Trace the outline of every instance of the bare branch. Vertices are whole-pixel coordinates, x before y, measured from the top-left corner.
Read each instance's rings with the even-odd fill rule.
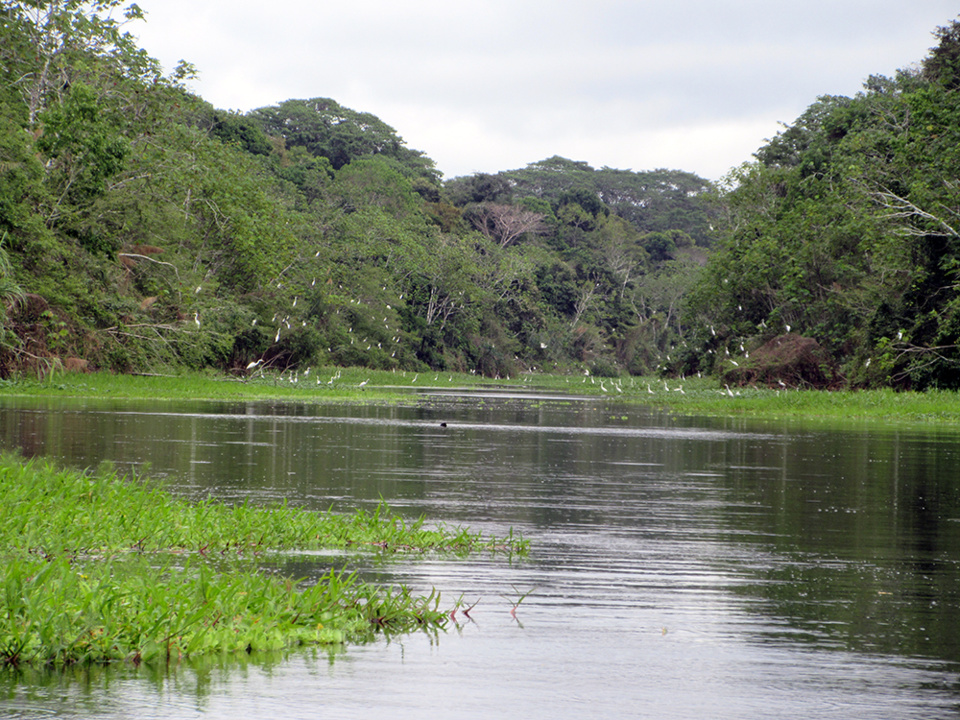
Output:
[[[874,193],[874,197],[880,205],[888,210],[885,217],[893,219],[910,219],[917,218],[930,221],[940,228],[942,232],[936,233],[909,226],[903,228],[904,233],[914,235],[929,235],[933,234],[944,237],[960,237],[960,232],[944,220],[929,212],[924,210],[908,200],[891,191],[885,189]]]
[[[501,247],[505,247],[515,241],[525,233],[540,234],[544,231],[543,214],[509,205],[494,203],[484,203],[477,208],[472,219],[475,228],[492,241],[497,243]]]

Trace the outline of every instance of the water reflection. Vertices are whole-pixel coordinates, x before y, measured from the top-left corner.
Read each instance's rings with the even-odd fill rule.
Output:
[[[793,424],[677,418],[642,408],[568,398],[429,396],[408,407],[349,407],[271,404],[31,403],[8,401],[0,406],[0,443],[86,467],[108,458],[121,467],[143,467],[185,495],[261,502],[281,498],[312,508],[369,506],[384,498],[403,514],[499,533],[515,526],[535,543],[531,559],[418,557],[357,565],[371,579],[430,589],[478,606],[439,637],[414,636],[347,650],[334,661],[320,650],[241,665],[190,666],[156,676],[129,668],[109,669],[92,685],[71,676],[32,675],[0,681],[11,714],[20,706],[88,717],[55,697],[79,697],[84,686],[99,717],[144,716],[158,703],[164,717],[225,717],[246,710],[249,696],[276,703],[288,717],[315,717],[318,705],[339,716],[377,709],[399,717],[421,717],[428,709],[460,717],[504,716],[789,717],[952,717],[957,708],[960,610],[960,434],[850,426],[828,430]],[[301,555],[276,559],[277,565],[297,577],[323,572],[330,559]],[[508,612],[521,594],[530,591],[515,613]]]

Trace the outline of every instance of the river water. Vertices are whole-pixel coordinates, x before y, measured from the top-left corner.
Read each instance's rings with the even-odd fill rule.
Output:
[[[85,467],[110,459],[119,469],[149,465],[149,474],[187,497],[259,502],[279,500],[315,509],[374,507],[382,496],[400,514],[502,535],[512,528],[533,542],[530,556],[408,557],[351,561],[369,579],[440,591],[448,607],[458,598],[476,607],[438,634],[414,634],[341,649],[311,648],[279,656],[215,659],[166,669],[121,667],[0,673],[0,717],[129,718],[485,718],[954,718],[960,711],[960,431],[853,424],[825,426],[672,416],[649,408],[567,397],[452,392],[425,394],[403,407],[262,403],[83,402],[0,399],[0,446]],[[293,577],[317,578],[334,561],[326,554],[300,554],[279,561]]]

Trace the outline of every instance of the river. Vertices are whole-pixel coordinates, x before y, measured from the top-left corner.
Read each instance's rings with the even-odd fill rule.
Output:
[[[366,578],[440,592],[448,607],[460,598],[474,609],[438,634],[413,634],[340,649],[309,648],[279,656],[220,658],[168,668],[77,668],[58,673],[29,670],[0,672],[0,717],[127,718],[348,717],[547,718],[953,718],[960,706],[960,430],[892,427],[872,423],[818,424],[687,417],[599,399],[467,391],[422,394],[405,406],[294,404],[0,400],[0,446],[86,468],[108,459],[119,469],[136,468],[185,497],[260,502],[280,500],[315,509],[374,507],[383,497],[398,514],[502,535],[512,528],[532,542],[530,557],[400,557],[352,561]],[[294,577],[317,578],[333,561],[328,554],[295,554],[274,561]]]

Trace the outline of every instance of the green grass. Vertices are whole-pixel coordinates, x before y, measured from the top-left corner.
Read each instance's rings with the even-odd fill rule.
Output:
[[[509,380],[489,380],[470,374],[431,371],[427,373],[376,371],[359,368],[315,368],[305,377],[301,372],[292,383],[290,374],[257,376],[242,380],[221,376],[190,374],[171,376],[125,376],[102,373],[52,376],[42,381],[30,380],[0,383],[0,397],[33,397],[198,400],[243,400],[274,399],[295,402],[371,403],[376,402],[413,403],[418,399],[410,390],[495,387],[539,390],[605,397],[667,409],[680,414],[749,417],[769,419],[790,418],[851,419],[950,424],[960,424],[960,395],[956,391],[896,392],[890,389],[850,391],[781,390],[765,388],[732,388],[733,397],[712,378],[663,379],[657,378],[605,378],[540,374],[523,375]]]
[[[417,629],[438,630],[446,624],[449,611],[439,609],[440,595],[413,596],[404,588],[383,588],[358,581],[355,575],[332,569],[318,581],[308,585],[263,571],[263,559],[279,549],[366,548],[379,553],[433,551],[463,553],[486,550],[525,554],[529,544],[520,537],[490,538],[459,528],[425,528],[422,521],[406,523],[382,505],[374,511],[344,515],[308,512],[283,505],[261,508],[248,506],[230,507],[211,501],[190,504],[135,479],[125,479],[108,470],[93,474],[61,469],[47,463],[3,454],[0,465],[0,663],[62,665],[80,662],[165,662],[182,657],[225,652],[278,650],[307,643],[337,643],[367,640],[377,632],[407,632]]]
[[[108,373],[70,374],[58,373],[41,380],[0,381],[0,397],[89,397],[127,399],[214,400],[243,400],[274,399],[294,401],[378,402],[410,398],[410,389],[488,384],[493,382],[470,374],[397,372],[350,368],[322,368],[311,368],[309,373],[258,374],[245,378],[197,373],[173,375],[116,375]]]

